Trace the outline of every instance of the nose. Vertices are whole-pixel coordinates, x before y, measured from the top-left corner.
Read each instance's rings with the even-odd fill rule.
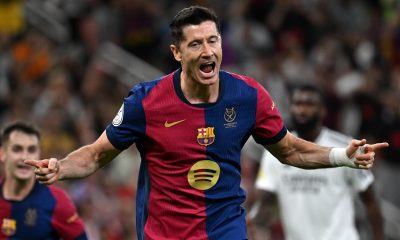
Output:
[[[29,158],[30,155],[28,151],[23,151],[21,154],[21,158],[24,160]]]
[[[303,105],[305,104],[300,104],[296,103],[298,104],[292,104],[291,108],[291,112],[296,115],[304,115],[307,111],[307,107]]]
[[[20,155],[21,159],[25,160],[28,159],[32,159],[35,155],[35,153],[33,153],[28,150],[23,150]]]
[[[214,53],[212,47],[206,42],[204,43],[203,44],[203,50],[202,55],[205,57],[209,57],[213,55]]]

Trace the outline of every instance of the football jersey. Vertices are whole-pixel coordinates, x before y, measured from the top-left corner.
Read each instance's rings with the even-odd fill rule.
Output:
[[[260,144],[272,144],[278,142],[287,132],[278,111],[266,90],[253,79],[223,71],[219,73],[220,84],[219,97],[215,103],[205,104],[190,104],[183,95],[180,85],[180,69],[158,80],[137,84],[130,92],[112,123],[106,129],[108,138],[115,148],[123,150],[135,142],[142,158],[139,176],[136,206],[138,239],[247,239],[244,208],[240,205],[245,201],[245,194],[240,185],[240,151],[251,133]]]
[[[257,188],[277,193],[282,221],[285,232],[285,236],[287,240],[354,240],[359,239],[355,226],[354,194],[358,192],[366,190],[373,180],[373,176],[370,171],[343,167],[321,169],[307,170],[285,165],[281,163],[266,150],[263,156],[259,174],[255,184]],[[331,129],[323,128],[315,143],[323,146],[338,147],[345,147],[352,139]]]
[[[18,240],[54,240],[58,239],[69,240],[83,240],[87,239],[82,220],[78,216],[76,209],[71,200],[62,189],[52,186],[47,186],[35,183],[34,187],[27,197],[21,201],[6,201],[2,195],[3,182],[0,185],[0,222],[1,226],[0,235],[1,240],[13,239]]]

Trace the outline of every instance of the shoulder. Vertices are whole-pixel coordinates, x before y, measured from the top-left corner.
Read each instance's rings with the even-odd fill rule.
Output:
[[[58,201],[64,202],[67,201],[67,202],[71,201],[70,197],[68,195],[65,190],[64,190],[59,187],[52,185],[50,186],[48,186],[48,188],[52,194],[54,198]]]
[[[226,71],[221,70],[220,75],[221,73],[222,78],[229,81],[230,80],[237,81],[238,83],[242,83],[255,88],[262,87],[254,78],[244,75],[242,75]]]
[[[172,84],[173,76],[174,73],[170,73],[170,74],[163,76],[162,76],[159,78],[144,82],[139,83],[133,86],[128,94],[131,95],[135,94],[133,95],[145,96],[150,92],[157,86],[161,84],[168,84],[168,83]]]
[[[230,72],[224,71],[220,71],[220,75],[225,86],[229,91],[230,92],[236,92],[242,96],[243,95],[249,94],[253,96],[257,96],[257,98],[264,99],[270,99],[270,95],[268,91],[255,79],[251,77]]]

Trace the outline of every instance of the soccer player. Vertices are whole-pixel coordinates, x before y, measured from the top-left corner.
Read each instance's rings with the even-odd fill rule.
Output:
[[[156,80],[139,84],[133,87],[113,121],[96,141],[77,150],[60,160],[52,158],[41,161],[31,160],[25,162],[36,167],[36,176],[38,181],[44,184],[50,184],[61,179],[81,178],[89,175],[109,162],[123,150],[136,142],[142,158],[138,184],[136,217],[138,239],[247,239],[244,208],[240,205],[245,201],[245,194],[240,185],[240,150],[251,133],[258,142],[262,144],[283,162],[305,168],[329,167],[346,165],[357,168],[369,168],[373,165],[375,150],[385,147],[388,143],[366,144],[366,140],[355,140],[346,148],[334,148],[322,147],[298,138],[287,131],[276,107],[267,91],[254,79],[221,70],[222,50],[219,20],[212,10],[198,6],[192,6],[179,11],[170,24],[172,39],[171,50],[175,59],[181,63],[181,68]],[[365,148],[365,152],[355,152],[361,146]]]
[[[78,216],[76,209],[72,202],[65,192],[59,188],[54,186],[46,186],[36,182],[33,168],[23,163],[25,159],[38,159],[40,156],[40,132],[34,127],[29,124],[22,122],[15,122],[5,127],[0,138],[0,160],[4,163],[5,177],[0,183],[0,239],[16,239],[21,240],[44,239],[82,240],[87,239],[82,220]]]
[[[365,205],[366,212],[373,231],[374,240],[384,240],[382,220],[377,200],[373,188],[373,174],[368,170],[360,170],[349,168],[338,168],[307,170],[284,165],[268,152],[266,150],[262,158],[260,171],[255,185],[259,190],[258,198],[259,202],[254,210],[255,215],[252,225],[256,225],[255,229],[261,230],[274,221],[273,209],[277,206],[273,204],[278,202],[279,210],[283,225],[286,240],[318,240],[323,239],[330,240],[355,240],[360,238],[355,225],[355,194],[359,194],[360,198]],[[325,146],[344,147],[351,141],[349,137],[323,126],[323,121],[325,114],[324,96],[318,88],[312,85],[299,85],[292,90],[291,97],[290,111],[295,134],[304,139]]]

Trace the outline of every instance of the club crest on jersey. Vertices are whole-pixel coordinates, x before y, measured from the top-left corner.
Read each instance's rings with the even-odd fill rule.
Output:
[[[197,141],[200,145],[207,146],[213,143],[215,139],[214,131],[214,127],[208,127],[206,128],[198,128],[197,131],[198,129]]]
[[[220,174],[220,169],[219,165],[215,162],[210,160],[201,160],[194,164],[190,169],[187,176],[189,185],[194,188],[198,190],[203,190],[201,191],[207,190],[213,187],[218,181]]]
[[[1,230],[4,235],[7,236],[11,236],[15,234],[16,230],[16,220],[14,219],[10,219],[4,218],[2,222]]]

